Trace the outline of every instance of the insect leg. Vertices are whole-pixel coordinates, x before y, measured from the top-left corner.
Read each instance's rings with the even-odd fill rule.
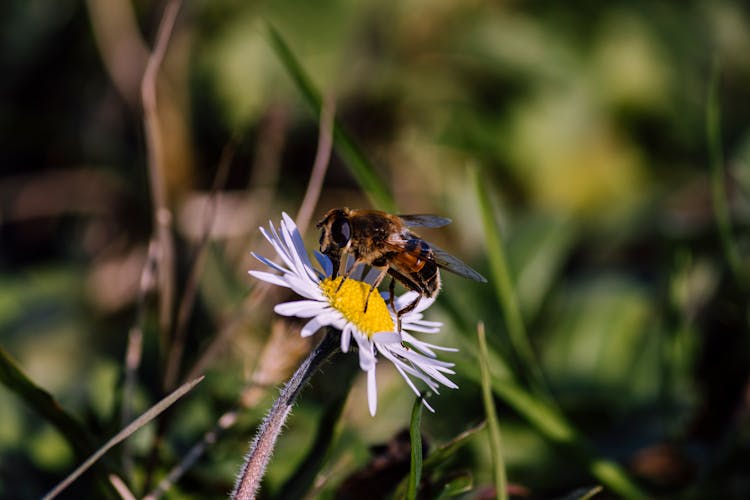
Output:
[[[337,288],[335,293],[338,293],[344,283],[349,277],[355,268],[358,262],[356,260],[353,264],[347,271],[346,268],[346,264],[347,258],[344,256],[340,263],[339,275],[343,278],[342,279]]]
[[[399,334],[401,331],[401,316],[415,309],[419,303],[422,297],[422,294],[419,294],[413,302],[401,309],[397,311],[397,330]]]
[[[365,302],[364,311],[362,312],[366,313],[369,302],[369,298],[374,289],[378,287],[384,278],[388,270],[388,266],[382,268],[378,276],[372,284],[368,292]]]
[[[391,276],[391,280],[389,286],[389,304],[392,311],[395,311],[395,278]]]

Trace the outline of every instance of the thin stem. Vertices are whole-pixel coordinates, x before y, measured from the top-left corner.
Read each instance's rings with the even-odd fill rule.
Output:
[[[125,425],[133,419],[133,403],[137,382],[137,374],[142,360],[143,342],[143,326],[145,319],[147,295],[154,290],[156,282],[156,269],[158,260],[156,243],[152,240],[149,246],[147,257],[141,273],[137,302],[136,318],[128,333],[126,353],[124,363],[124,379],[122,391],[121,418],[121,424]],[[127,476],[131,477],[134,468],[133,464],[132,445],[131,441],[124,441],[122,448],[122,459],[123,467]]]
[[[332,148],[332,131],[335,109],[335,100],[329,95],[322,101],[320,114],[319,137],[316,155],[306,193],[297,215],[296,221],[301,234],[305,233],[320,195],[324,179],[330,159]]]
[[[330,328],[325,337],[303,362],[281,391],[281,393],[262,423],[256,435],[250,445],[250,449],[237,479],[231,498],[236,499],[251,499],[255,497],[281,431],[295,401],[305,383],[307,383],[323,362],[337,352],[340,345],[337,332]]]
[[[151,241],[155,243],[158,253],[157,273],[159,296],[159,329],[161,346],[164,350],[168,349],[172,325],[175,290],[175,251],[172,231],[173,217],[167,201],[167,187],[165,177],[166,166],[164,144],[158,109],[157,90],[157,78],[182,4],[181,0],[170,0],[163,12],[157,32],[154,47],[148,58],[141,85],[141,96],[143,107],[144,130],[148,155],[148,168],[154,217],[154,227]],[[166,427],[166,420],[160,419],[157,434],[153,442],[143,488],[148,491],[157,457],[157,451]]]
[[[496,498],[500,500],[508,500],[506,468],[504,461],[500,428],[498,419],[491,390],[491,378],[489,368],[489,358],[485,332],[484,323],[480,322],[477,327],[477,331],[479,350],[479,361],[482,383],[482,396],[488,423],[488,430],[490,437],[490,449],[493,467],[493,477],[496,493]]]
[[[157,33],[155,46],[148,59],[141,84],[141,93],[145,134],[148,153],[148,164],[155,223],[154,239],[158,242],[160,252],[158,272],[160,299],[160,309],[159,320],[161,332],[165,341],[170,331],[174,298],[174,245],[172,237],[172,214],[167,204],[167,196],[166,192],[164,147],[158,113],[156,84],[159,69],[163,61],[181,4],[181,0],[171,0],[165,8]]]

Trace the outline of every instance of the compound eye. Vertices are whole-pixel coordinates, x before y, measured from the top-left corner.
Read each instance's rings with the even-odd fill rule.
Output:
[[[351,235],[351,230],[350,225],[346,219],[342,218],[337,218],[334,222],[331,229],[332,233],[332,237],[334,241],[340,248],[346,246],[350,239]]]

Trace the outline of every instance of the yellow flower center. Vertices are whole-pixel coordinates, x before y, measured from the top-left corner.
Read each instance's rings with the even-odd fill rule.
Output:
[[[348,279],[341,285],[342,276],[333,280],[328,278],[320,282],[320,287],[332,306],[342,313],[346,319],[369,337],[378,332],[389,332],[395,330],[395,326],[385,302],[379,292],[375,290],[370,293],[370,284],[352,279]]]

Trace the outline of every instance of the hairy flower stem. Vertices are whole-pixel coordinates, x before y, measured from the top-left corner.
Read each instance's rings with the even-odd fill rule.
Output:
[[[316,348],[310,353],[283,388],[279,396],[266,416],[251,444],[233,491],[231,495],[231,499],[254,499],[257,492],[278,438],[294,403],[302,388],[322,364],[340,349],[339,333],[330,327],[324,338]]]

